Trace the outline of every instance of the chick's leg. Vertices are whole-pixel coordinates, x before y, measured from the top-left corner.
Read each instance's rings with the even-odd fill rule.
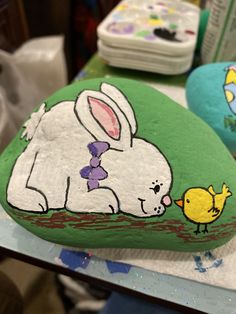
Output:
[[[205,233],[208,233],[207,224],[205,224],[205,227],[203,231],[201,232]]]
[[[194,231],[194,232],[196,235],[200,233],[200,224],[197,224],[197,230]]]

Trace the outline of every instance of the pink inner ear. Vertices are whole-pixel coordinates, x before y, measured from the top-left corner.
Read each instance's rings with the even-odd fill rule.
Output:
[[[117,117],[113,110],[103,101],[93,97],[88,97],[88,101],[90,105],[91,110],[94,117],[99,123],[101,125],[108,135],[114,139],[119,139],[120,135],[120,125]]]

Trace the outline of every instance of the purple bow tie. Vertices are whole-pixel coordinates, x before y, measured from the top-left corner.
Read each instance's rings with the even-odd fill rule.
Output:
[[[80,170],[80,173],[81,177],[88,180],[88,189],[89,191],[95,189],[99,187],[99,180],[103,180],[107,178],[108,177],[108,173],[104,170],[104,168],[100,166],[101,162],[100,158],[102,154],[108,150],[110,146],[107,142],[95,141],[97,142],[90,143],[88,146],[89,151],[93,157],[90,161],[90,165],[85,167]]]

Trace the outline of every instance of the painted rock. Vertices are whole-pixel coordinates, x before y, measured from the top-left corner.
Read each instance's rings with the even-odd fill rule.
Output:
[[[7,213],[18,223],[35,234],[49,241],[71,246],[88,247],[111,247],[152,248],[189,251],[212,249],[225,243],[234,236],[236,228],[236,166],[234,160],[217,135],[201,119],[152,88],[131,80],[111,78],[82,81],[68,86],[51,96],[35,111],[24,125],[16,137],[0,157],[0,201]]]
[[[225,63],[217,63],[205,65],[198,68],[190,75],[187,82],[186,91],[187,98],[189,109],[199,116],[213,128],[234,156],[236,156],[236,63],[223,62]]]

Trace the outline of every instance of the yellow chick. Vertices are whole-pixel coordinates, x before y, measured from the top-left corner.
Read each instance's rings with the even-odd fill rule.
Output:
[[[181,207],[186,218],[193,223],[197,224],[197,229],[194,234],[200,233],[200,223],[205,225],[204,233],[208,232],[207,225],[215,221],[222,214],[227,198],[231,196],[232,194],[226,184],[223,184],[221,193],[216,194],[212,186],[207,189],[198,187],[191,188],[185,191],[183,195],[182,199],[174,201],[180,207]]]

